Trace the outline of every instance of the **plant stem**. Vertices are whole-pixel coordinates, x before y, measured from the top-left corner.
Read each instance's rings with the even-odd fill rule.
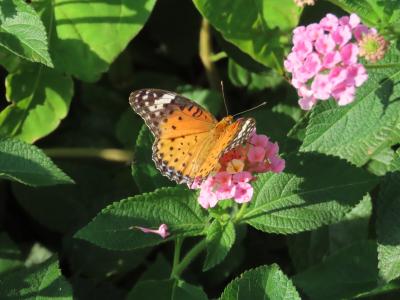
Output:
[[[186,255],[182,260],[173,270],[171,276],[173,278],[179,278],[182,273],[193,260],[206,248],[207,244],[207,242],[205,238],[204,238],[194,246]]]
[[[117,162],[128,162],[132,161],[133,157],[133,152],[131,151],[119,149],[109,148],[51,148],[43,150],[48,155],[54,158],[94,158]]]
[[[199,55],[205,70],[208,82],[211,88],[215,90],[219,90],[220,86],[220,82],[217,70],[213,62],[212,57],[213,56],[212,51],[212,44],[210,26],[207,20],[203,18],[201,26],[199,37]]]
[[[173,278],[173,274],[175,273],[175,270],[179,263],[181,250],[182,245],[183,241],[183,238],[179,237],[178,236],[175,240],[175,246],[174,251],[173,264],[170,278]]]
[[[244,214],[248,205],[248,203],[243,203],[245,204],[242,204],[240,209],[236,215],[235,216],[233,220],[233,223],[235,223],[239,222],[242,217]]]
[[[365,68],[369,69],[373,69],[390,68],[400,68],[400,63],[390,63],[388,64],[367,64],[366,63]]]

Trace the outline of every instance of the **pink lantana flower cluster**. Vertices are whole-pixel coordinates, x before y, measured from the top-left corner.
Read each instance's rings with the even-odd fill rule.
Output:
[[[299,102],[300,107],[305,110],[309,110],[316,104],[317,100],[326,100],[332,97],[336,100],[339,105],[346,105],[354,101],[356,88],[360,86],[367,80],[368,76],[366,70],[362,64],[358,63],[359,51],[359,46],[356,44],[362,39],[363,35],[370,33],[376,33],[376,29],[371,29],[360,23],[359,17],[355,14],[338,18],[332,14],[328,14],[318,23],[314,23],[307,26],[298,26],[293,32],[293,46],[292,51],[288,56],[284,63],[285,69],[292,74],[291,84],[296,88],[300,97]]]
[[[285,161],[278,156],[279,147],[277,143],[272,143],[266,135],[258,135],[254,133],[247,144],[239,146],[223,155],[219,161],[219,170],[200,184],[195,181],[190,188],[195,189],[200,188],[200,194],[198,200],[200,205],[206,209],[215,207],[220,200],[233,199],[238,203],[245,203],[251,200],[253,193],[253,186],[249,183],[257,178],[253,174],[271,171],[277,173],[282,172],[285,166]]]

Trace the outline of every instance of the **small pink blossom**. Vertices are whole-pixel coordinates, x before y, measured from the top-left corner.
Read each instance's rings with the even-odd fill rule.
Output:
[[[251,162],[260,162],[264,160],[265,154],[266,152],[264,148],[262,147],[257,146],[251,148],[248,153],[248,160]]]
[[[317,100],[317,99],[311,96],[312,97],[306,97],[300,98],[298,102],[300,107],[304,110],[309,110],[316,104]]]
[[[168,226],[165,224],[161,224],[157,230],[144,227],[136,226],[134,227],[140,230],[145,233],[151,233],[156,234],[160,236],[164,239],[170,235],[170,234],[168,231]]]
[[[251,185],[248,183],[238,183],[236,186],[235,193],[234,198],[235,196],[235,201],[238,203],[245,203],[250,201],[252,197],[253,193],[253,189]]]
[[[345,105],[351,103],[355,99],[356,87],[360,86],[367,80],[368,76],[366,70],[358,61],[360,53],[360,49],[357,43],[365,36],[374,34],[375,29],[367,27],[360,23],[360,18],[355,14],[338,18],[332,14],[327,14],[320,22],[298,27],[293,32],[293,47],[284,64],[286,70],[292,74],[291,83],[297,90],[299,98],[299,104],[302,109],[309,110],[316,104],[318,100],[326,100],[332,97],[340,105]],[[367,46],[367,42],[363,43]],[[371,41],[368,45],[372,45]]]
[[[339,21],[337,17],[335,15],[331,14],[327,14],[320,22],[319,25],[322,26],[323,29],[329,32],[337,28]]]
[[[315,78],[311,85],[311,88],[315,97],[322,100],[325,100],[329,98],[331,93],[331,84],[329,80],[329,75],[320,74],[315,77]]]

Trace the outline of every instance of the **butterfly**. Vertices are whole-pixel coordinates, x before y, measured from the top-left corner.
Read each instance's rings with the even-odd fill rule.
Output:
[[[200,183],[218,168],[220,158],[223,154],[247,141],[255,129],[255,120],[251,118],[241,118],[235,121],[232,116],[228,116],[219,121],[208,111],[193,101],[175,93],[158,89],[143,89],[132,92],[129,98],[129,102],[134,111],[142,117],[155,138],[152,148],[152,158],[158,170],[165,176],[178,183],[185,183],[191,186],[194,181]]]

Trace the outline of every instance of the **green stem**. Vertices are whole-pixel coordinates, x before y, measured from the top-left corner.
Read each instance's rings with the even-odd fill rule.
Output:
[[[248,203],[243,203],[245,204],[242,204],[240,209],[236,215],[235,216],[233,220],[234,223],[238,223],[244,214],[248,205]]]
[[[207,244],[207,242],[205,238],[204,238],[193,247],[186,255],[182,260],[174,269],[171,275],[172,278],[179,278],[182,273],[193,260],[206,248]]]
[[[218,73],[215,65],[211,58],[212,54],[212,39],[210,26],[207,20],[203,18],[201,25],[199,37],[199,55],[202,63],[204,67],[208,82],[211,88],[215,90],[219,90],[220,86],[220,81]]]
[[[46,154],[54,158],[93,158],[106,160],[110,161],[121,162],[128,162],[132,161],[133,157],[133,152],[131,151],[119,149],[109,148],[77,148],[53,148],[43,149]]]
[[[171,277],[172,279],[173,277],[174,272],[175,274],[175,270],[179,263],[181,250],[182,245],[183,241],[183,238],[179,237],[178,236],[175,240],[175,244],[173,261],[173,265],[170,278]]]
[[[369,69],[373,69],[390,68],[394,68],[399,67],[400,69],[400,63],[390,63],[388,64],[367,64],[366,63],[365,68]]]

